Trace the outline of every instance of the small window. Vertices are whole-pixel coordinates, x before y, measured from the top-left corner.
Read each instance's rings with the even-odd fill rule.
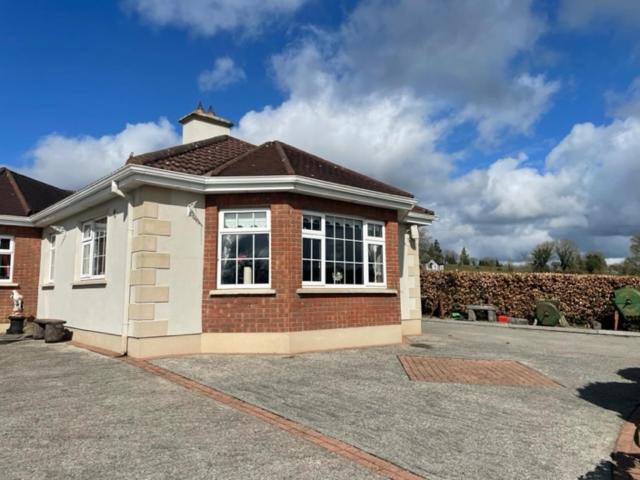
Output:
[[[218,288],[233,288],[268,287],[270,283],[270,219],[269,210],[240,210],[238,211],[222,211],[220,215],[221,225],[218,241],[219,245],[218,258]]]
[[[105,274],[106,262],[107,220],[105,218],[88,222],[82,225],[81,254],[81,278],[90,278],[103,277]]]
[[[49,262],[48,281],[53,283],[54,279],[55,271],[56,247],[56,234],[52,234],[48,236],[49,244]]]
[[[0,236],[0,283],[10,283],[12,280],[14,257],[14,238],[10,236]]]

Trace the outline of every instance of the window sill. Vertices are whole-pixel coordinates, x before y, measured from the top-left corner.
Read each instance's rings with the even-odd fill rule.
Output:
[[[262,288],[248,288],[242,289],[218,289],[209,291],[209,297],[218,296],[261,296],[276,295],[276,289]]]
[[[297,295],[341,295],[339,294],[348,295],[396,295],[399,293],[396,289],[372,287],[368,288],[344,288],[322,287],[304,287],[296,290]]]
[[[41,287],[42,290],[51,290],[55,288],[55,284],[53,283],[44,283],[46,284],[42,284]]]
[[[86,280],[80,280],[72,282],[71,287],[74,288],[94,288],[106,287],[107,283],[105,279],[88,279]]]
[[[0,282],[0,288],[18,288],[20,284],[16,283],[8,283]]]

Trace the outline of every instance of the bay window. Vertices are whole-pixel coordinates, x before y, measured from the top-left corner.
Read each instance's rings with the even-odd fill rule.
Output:
[[[220,212],[219,223],[217,283],[219,288],[246,288],[257,287],[264,288],[270,286],[270,211],[266,209],[245,209],[241,210],[224,210]]]
[[[106,217],[98,220],[83,223],[81,230],[81,268],[80,277],[84,279],[91,278],[100,278],[105,276],[106,257],[107,223]]]
[[[385,250],[384,223],[375,221],[334,215],[305,212],[302,217],[302,285],[353,286],[382,286],[386,285],[385,274]]]
[[[10,283],[12,280],[14,257],[14,251],[15,245],[14,238],[10,236],[0,236],[0,283]]]

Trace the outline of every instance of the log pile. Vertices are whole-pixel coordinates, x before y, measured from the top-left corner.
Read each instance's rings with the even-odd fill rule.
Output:
[[[443,317],[455,312],[465,312],[466,305],[489,303],[499,308],[497,313],[534,320],[536,299],[555,299],[559,301],[561,309],[569,322],[575,325],[590,325],[596,320],[606,326],[610,324],[613,316],[613,290],[626,285],[632,285],[640,288],[640,277],[632,276],[544,273],[498,273],[476,272],[440,272],[422,270],[421,275],[423,306],[423,314]]]

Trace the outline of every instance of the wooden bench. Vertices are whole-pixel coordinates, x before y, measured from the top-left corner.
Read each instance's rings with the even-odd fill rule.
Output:
[[[46,343],[53,343],[63,341],[65,334],[65,330],[64,325],[67,321],[52,319],[33,319],[33,339],[44,339]]]
[[[467,308],[468,320],[473,321],[477,321],[476,311],[480,311],[487,312],[487,317],[489,322],[497,322],[497,308],[492,305],[468,305]]]

